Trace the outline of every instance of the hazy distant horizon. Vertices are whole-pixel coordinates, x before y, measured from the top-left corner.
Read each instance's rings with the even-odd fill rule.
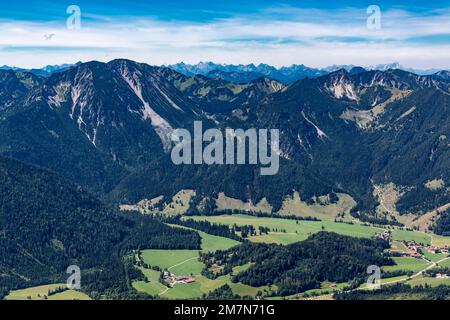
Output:
[[[302,65],[308,68],[320,70],[323,70],[335,67],[361,67],[368,70],[376,69],[381,66],[386,65],[400,65],[400,69],[407,70],[411,70],[425,72],[450,71],[450,68],[425,68],[427,69],[416,68],[409,66],[405,66],[398,62],[394,62],[383,64],[384,63],[369,65],[356,65],[352,64],[348,65],[338,64],[330,64],[325,66],[315,67],[301,63],[296,63],[288,65],[283,65],[275,66],[271,64],[262,62],[260,63],[252,63],[252,62],[244,64],[234,63],[221,63],[209,60],[207,61],[199,61],[195,63],[188,63],[184,61],[180,61],[175,63],[167,64],[154,64],[146,62],[140,61],[135,61],[141,63],[145,63],[153,66],[166,67],[184,63],[185,65],[190,66],[196,66],[200,64],[206,64],[211,63],[216,65],[229,66],[235,66],[244,65],[242,66],[254,65],[256,68],[260,65],[267,65],[276,69],[287,68],[291,67],[295,65],[299,66]],[[119,58],[103,61],[97,60],[81,61],[71,62],[67,62],[59,64],[50,64],[33,67],[25,67],[18,65],[12,65],[5,63],[0,63],[0,68],[8,67],[11,68],[29,70],[33,69],[36,70],[43,69],[49,67],[68,65],[74,65],[78,63],[87,63],[91,62],[96,61],[104,63],[119,59],[128,59],[126,58]]]

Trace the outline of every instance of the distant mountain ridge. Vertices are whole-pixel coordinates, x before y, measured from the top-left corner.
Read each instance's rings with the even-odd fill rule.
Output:
[[[326,71],[307,67],[303,65],[294,65],[287,67],[276,68],[267,64],[230,65],[220,64],[216,64],[212,62],[201,62],[195,65],[192,65],[181,63],[170,65],[168,67],[188,76],[197,75],[198,74],[214,78],[218,78],[236,83],[244,83],[255,79],[259,77],[266,77],[287,84],[292,83],[304,77],[315,77],[329,73]]]
[[[261,64],[257,65],[253,64],[244,65],[222,64],[218,64],[211,62],[200,62],[197,64],[186,64],[182,62],[180,63],[167,66],[187,76],[202,75],[212,78],[220,79],[237,83],[246,83],[261,77],[267,77],[285,84],[290,84],[306,77],[314,78],[342,69],[349,71],[354,70],[373,70],[386,71],[390,69],[399,69],[420,75],[430,75],[442,71],[437,69],[432,69],[422,70],[409,68],[405,68],[398,63],[385,64],[381,64],[373,66],[364,67],[353,65],[334,65],[323,68],[313,68],[302,65],[294,65],[277,68],[266,64]]]
[[[29,72],[33,74],[38,76],[47,77],[56,72],[61,72],[69,69],[82,63],[83,62],[79,62],[72,64],[50,65],[40,68],[36,68],[28,69],[17,67],[12,66],[12,67],[6,65],[0,66],[0,70],[10,70],[18,72]]]
[[[429,75],[448,72],[450,71],[436,69],[426,69],[424,70],[404,67],[397,62],[386,64],[381,64],[373,66],[363,67],[355,65],[333,65],[323,68],[314,68],[306,66],[302,64],[298,65],[284,66],[279,68],[266,64],[249,64],[245,65],[241,64],[237,65],[231,64],[218,64],[211,62],[200,62],[196,64],[187,64],[182,62],[166,66],[187,76],[201,75],[215,79],[220,79],[235,83],[247,83],[262,77],[266,77],[280,82],[284,84],[289,84],[306,77],[314,78],[342,69],[349,71],[364,70],[368,71],[373,70],[386,71],[390,69],[399,69],[420,75]],[[4,65],[0,66],[0,70],[10,70],[18,72],[29,72],[42,77],[47,77],[54,73],[64,71],[81,64],[80,61],[74,64],[48,65],[42,68],[27,69],[18,67]]]

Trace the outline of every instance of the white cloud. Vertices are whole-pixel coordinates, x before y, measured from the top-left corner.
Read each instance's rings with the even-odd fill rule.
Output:
[[[0,21],[0,63],[25,67],[38,67],[47,64],[94,60],[106,61],[119,57],[129,58],[154,64],[166,64],[182,61],[194,63],[204,59],[225,63],[256,63],[263,62],[279,66],[300,63],[312,66],[324,66],[332,64],[355,64],[366,65],[398,61],[407,66],[426,68],[450,68],[448,55],[450,43],[436,43],[424,40],[431,36],[450,37],[450,10],[442,10],[419,16],[399,10],[385,12],[382,16],[382,30],[367,30],[365,22],[366,14],[364,10],[347,9],[332,13],[324,11],[285,8],[269,10],[263,14],[243,16],[206,23],[170,22],[147,19],[123,20],[105,19],[96,23],[82,23],[82,30],[68,30],[63,23],[45,23],[10,21]],[[56,34],[51,40],[46,40],[44,34]],[[422,38],[421,41],[411,41],[410,38]]]

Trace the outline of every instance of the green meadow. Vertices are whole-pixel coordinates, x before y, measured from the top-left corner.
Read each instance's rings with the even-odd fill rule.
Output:
[[[235,225],[253,225],[256,229],[260,226],[267,227],[271,230],[268,235],[259,235],[248,238],[254,242],[260,242],[286,244],[304,240],[312,234],[323,230],[354,237],[364,237],[368,238],[385,229],[367,225],[355,222],[353,224],[330,221],[298,221],[289,219],[258,217],[240,214],[242,215],[199,216],[193,216],[187,217],[184,219],[205,220],[214,223],[226,224],[230,226]],[[450,245],[450,237],[444,237],[417,231],[412,231],[400,229],[391,229],[392,233],[392,239],[398,241],[406,241],[410,240],[427,245],[433,244],[436,245]]]
[[[166,269],[175,274],[182,274],[186,275],[195,274],[200,274],[203,266],[198,260],[198,250],[145,250],[142,253],[142,257],[145,263],[149,264],[153,266],[157,266],[163,269]]]
[[[169,288],[159,282],[159,277],[160,273],[158,271],[141,268],[148,281],[137,281],[133,283],[133,287],[138,291],[163,298],[174,299],[186,299],[201,298],[202,296],[226,284],[230,286],[234,293],[243,296],[247,295],[254,296],[260,291],[268,290],[268,287],[253,287],[238,283],[232,283],[229,275],[225,275],[213,280],[206,278],[200,274],[204,266],[198,259],[199,251],[208,252],[228,249],[240,243],[236,241],[226,238],[211,235],[196,230],[201,237],[201,250],[142,250],[142,257],[144,262],[153,266],[157,266],[161,268],[177,275],[192,275],[196,281],[189,284],[175,284],[173,288]],[[243,271],[251,265],[234,267],[233,273],[237,273]]]
[[[397,265],[390,266],[386,266],[382,267],[383,270],[387,272],[393,271],[397,271],[401,270],[414,272],[415,273],[420,271],[426,268],[429,264],[428,262],[422,259],[420,259],[409,257],[394,257],[393,259],[396,264]]]
[[[437,262],[442,260],[446,258],[449,255],[445,254],[439,253],[434,254],[430,252],[427,250],[422,250],[423,255],[429,260],[433,262]]]
[[[404,230],[400,230],[394,229],[396,230],[392,230],[392,236],[394,240],[414,241],[415,242],[420,244],[429,245],[431,244],[431,236],[421,232],[417,232]]]
[[[61,292],[49,295],[49,292],[59,289],[67,288],[65,284],[49,284],[45,285],[38,286],[12,291],[5,297],[5,300],[64,300],[90,300],[90,297],[84,293],[80,291],[67,289]]]
[[[446,267],[450,268],[450,259],[447,259],[443,261],[438,263],[439,266],[442,267]]]
[[[429,277],[425,277],[421,276],[406,282],[409,284],[413,286],[426,285],[426,284],[431,286],[434,287],[441,285],[450,285],[450,278],[444,279],[435,278]]]
[[[150,295],[155,296],[161,294],[168,288],[165,286],[161,283],[159,281],[160,272],[159,272],[155,270],[143,268],[139,268],[143,273],[147,279],[147,281],[134,281],[132,284],[133,286],[137,291],[144,292]]]
[[[160,272],[147,270],[143,271],[149,282],[136,282],[132,285],[139,291],[169,299],[183,299],[200,298],[205,294],[226,284],[230,285],[234,293],[243,296],[255,296],[258,291],[264,292],[271,289],[267,287],[256,288],[238,283],[232,283],[229,275],[222,276],[212,280],[200,275],[204,265],[198,260],[198,250],[144,250],[141,255],[146,263],[168,270],[177,275],[192,275],[196,281],[189,284],[177,284],[172,288],[168,288],[158,282]],[[205,220],[214,223],[229,225],[252,225],[257,229],[261,226],[271,229],[268,234],[252,236],[248,239],[253,242],[288,244],[305,240],[312,234],[322,231],[329,231],[348,236],[369,238],[384,229],[357,223],[350,224],[331,221],[307,221],[278,218],[257,217],[248,215],[221,215],[219,216],[190,216],[183,219]],[[425,244],[431,244],[436,238],[421,232],[392,229],[393,248],[408,250],[400,241],[411,240]],[[196,230],[202,238],[201,251],[206,252],[227,249],[239,244],[239,242],[226,238],[211,235]],[[402,270],[414,272],[418,272],[426,268],[429,264],[426,260],[407,257],[394,257],[396,265],[382,267],[386,271],[393,271]],[[339,289],[348,284],[330,284],[324,283],[320,289],[311,290],[307,295],[316,295],[325,294]],[[382,279],[382,283],[406,280],[406,275],[390,278]],[[434,262],[440,260],[442,256],[425,253],[427,258]],[[250,266],[236,267],[232,272],[235,274]],[[450,239],[443,237],[439,237],[440,242],[446,243]],[[289,298],[302,298],[304,293],[301,293]]]
[[[345,235],[357,237],[364,237],[368,238],[383,230],[378,228],[358,224],[338,223],[331,221],[302,221],[279,218],[274,218],[258,217],[246,215],[221,215],[219,216],[198,216],[188,217],[197,220],[205,220],[213,223],[217,223],[229,225],[253,225],[256,229],[260,226],[267,227],[272,231],[267,235],[258,235],[249,238],[251,241],[273,243],[287,244],[305,240],[312,234],[322,231],[330,231]]]

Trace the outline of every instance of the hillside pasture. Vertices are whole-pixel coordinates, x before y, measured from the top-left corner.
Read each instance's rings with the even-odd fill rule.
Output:
[[[212,223],[225,224],[230,226],[237,225],[251,225],[258,229],[258,227],[266,227],[271,230],[268,234],[253,236],[248,239],[254,242],[276,243],[287,244],[305,240],[312,234],[322,231],[329,231],[344,235],[359,237],[369,238],[382,230],[378,228],[363,225],[359,224],[337,223],[333,221],[307,221],[278,218],[257,217],[248,215],[222,215],[218,216],[198,216],[188,217],[191,219],[208,221]]]
[[[393,259],[396,264],[391,266],[386,266],[382,267],[383,270],[387,272],[397,271],[401,270],[414,272],[415,273],[420,271],[426,268],[429,264],[426,260],[409,257],[393,257]]]
[[[230,275],[221,276],[213,280],[206,278],[200,274],[204,266],[198,259],[199,250],[142,250],[142,257],[143,261],[150,265],[159,267],[176,275],[190,275],[194,277],[195,282],[187,284],[175,284],[173,288],[169,288],[159,282],[159,278],[160,272],[150,269],[140,268],[146,277],[148,281],[135,281],[132,286],[137,290],[153,296],[158,296],[162,298],[175,299],[191,299],[200,298],[204,295],[226,284],[230,285],[234,293],[243,296],[248,295],[255,296],[258,291],[263,291],[268,289],[268,287],[253,287],[238,283],[232,283]],[[201,251],[206,252],[220,250],[226,250],[240,243],[230,239],[207,234],[196,230],[201,237]],[[241,272],[251,265],[250,264],[233,268],[233,273]]]
[[[5,298],[5,300],[69,300],[90,300],[90,297],[84,293],[80,291],[67,289],[66,284],[60,284],[51,284],[38,286],[17,290],[11,291]],[[63,290],[57,293],[51,293],[58,290]]]

